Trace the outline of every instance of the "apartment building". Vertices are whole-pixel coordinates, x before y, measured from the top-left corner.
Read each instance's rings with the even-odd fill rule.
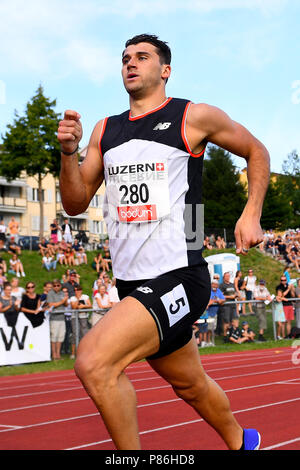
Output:
[[[7,226],[13,215],[20,225],[20,235],[24,235],[39,236],[40,226],[40,206],[38,196],[38,183],[36,178],[27,176],[25,170],[20,178],[9,182],[4,178],[0,176],[0,219],[3,219]],[[88,210],[83,213],[76,216],[68,216],[64,210],[60,199],[59,184],[58,179],[49,174],[44,177],[42,184],[43,192],[42,196],[44,209],[44,236],[49,238],[50,232],[50,225],[54,219],[58,220],[59,224],[63,224],[64,219],[68,218],[75,232],[81,229],[85,230],[91,242],[105,238],[107,233],[105,224],[103,219],[102,206],[105,188],[103,183],[90,203]],[[84,159],[88,147],[84,147],[80,152],[80,158]]]

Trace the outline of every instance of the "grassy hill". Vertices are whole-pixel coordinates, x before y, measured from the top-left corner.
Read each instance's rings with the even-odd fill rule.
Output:
[[[266,284],[271,294],[275,293],[275,287],[279,283],[280,277],[283,272],[283,265],[277,261],[263,254],[258,249],[251,249],[247,256],[241,256],[240,259],[241,270],[245,276],[249,268],[253,268],[254,274],[258,279],[262,278],[266,280]],[[37,287],[36,292],[41,293],[43,289],[43,283],[48,280],[52,280],[56,278],[61,279],[67,268],[57,265],[57,271],[48,272],[42,267],[41,260],[41,255],[37,252],[26,251],[24,250],[20,256],[25,270],[26,277],[20,277],[20,284],[23,288],[28,281],[34,281]],[[268,320],[268,328],[264,336],[269,342],[238,345],[223,344],[222,338],[216,337],[216,346],[208,348],[200,348],[200,354],[214,353],[226,351],[235,351],[247,349],[277,347],[291,344],[291,340],[279,341],[273,341],[273,331],[271,311],[269,309]],[[47,363],[28,364],[23,366],[4,366],[0,367],[0,376],[4,375],[35,372],[44,370],[72,368],[74,362],[65,356],[64,360]],[[91,265],[96,253],[95,251],[87,252],[88,260],[88,264],[74,267],[80,275],[83,288],[83,292],[91,296],[93,283],[97,277],[96,272]],[[252,316],[247,318],[251,327],[257,332],[257,318]],[[204,251],[204,257],[219,253],[221,252],[217,250]],[[9,264],[10,255],[6,253],[1,253],[2,258]],[[299,276],[296,271],[291,271],[291,277],[296,278]],[[223,252],[235,253],[234,249],[223,250]],[[14,276],[7,274],[8,281]]]

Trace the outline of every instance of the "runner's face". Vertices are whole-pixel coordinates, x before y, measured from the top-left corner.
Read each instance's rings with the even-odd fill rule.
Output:
[[[134,95],[150,89],[154,89],[162,84],[163,80],[169,76],[170,72],[170,66],[165,64],[162,65],[156,48],[152,44],[146,43],[138,43],[140,44],[128,46],[125,50],[122,57],[122,77],[125,88],[129,94]]]

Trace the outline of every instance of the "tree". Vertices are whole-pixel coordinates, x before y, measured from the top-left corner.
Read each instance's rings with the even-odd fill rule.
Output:
[[[283,230],[290,226],[290,222],[293,214],[292,207],[288,199],[284,195],[282,185],[278,178],[276,181],[271,180],[268,188],[264,202],[261,220],[261,224],[264,229]]]
[[[296,150],[293,150],[284,161],[282,167],[283,173],[284,174],[280,176],[279,181],[284,198],[288,200],[291,206],[291,218],[289,222],[288,226],[295,228],[300,226],[300,158]]]
[[[13,124],[7,126],[7,131],[3,137],[3,142],[1,156],[0,174],[5,177],[8,181],[19,177],[25,169],[28,176],[36,177],[38,184],[38,195],[40,207],[40,237],[43,237],[44,227],[44,210],[42,194],[42,182],[45,176],[50,173],[54,176],[58,176],[60,169],[60,146],[56,136],[59,121],[62,117],[53,110],[56,105],[56,100],[52,101],[44,96],[44,92],[42,86],[40,85],[31,100],[27,103],[26,108],[25,116],[19,116],[16,110]]]
[[[243,210],[246,200],[246,188],[240,180],[239,173],[232,160],[231,154],[224,150],[215,146],[210,145],[207,150],[206,156],[204,160],[203,177],[203,197],[205,224],[205,228],[224,228],[233,230],[237,221]]]

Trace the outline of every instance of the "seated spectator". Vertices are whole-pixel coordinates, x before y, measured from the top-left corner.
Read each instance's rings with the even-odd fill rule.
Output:
[[[16,244],[15,239],[14,237],[11,237],[8,246],[8,252],[9,254],[13,254],[20,255],[21,253],[21,248],[20,246]]]
[[[266,284],[265,280],[261,279],[258,286],[255,287],[253,292],[254,300],[261,301],[256,303],[256,308],[258,320],[259,334],[258,341],[267,341],[264,337],[264,332],[267,328],[267,316],[265,300],[271,302],[272,300],[271,296],[267,288],[266,289]]]
[[[7,279],[4,273],[3,267],[1,265],[0,267],[0,294],[3,290],[3,287],[5,282],[7,282]]]
[[[42,257],[46,255],[44,254],[48,251],[48,247],[49,243],[46,239],[47,238],[43,237],[38,245],[39,249],[39,253],[40,253]]]
[[[7,265],[5,260],[1,257],[0,258],[0,266],[3,270],[3,273],[6,274],[7,272]]]
[[[101,281],[99,281],[98,280],[99,284],[98,290],[93,297],[93,308],[94,310],[92,314],[92,326],[93,326],[101,319],[102,319],[112,306],[109,295],[107,292],[105,285],[101,284]]]
[[[34,328],[39,326],[43,323],[44,319],[44,311],[41,307],[41,302],[40,295],[35,292],[35,282],[29,281],[26,285],[26,292],[23,294],[20,309],[29,320]]]
[[[212,250],[213,248],[213,247],[210,242],[210,238],[208,236],[204,238],[203,245],[205,249]]]
[[[16,325],[17,320],[19,313],[20,308],[20,304],[14,296],[12,296],[11,291],[12,291],[10,282],[6,282],[3,286],[3,291],[0,297],[0,313],[3,313],[5,317],[8,326],[13,327]]]
[[[75,239],[72,247],[75,253],[75,257],[77,261],[76,265],[77,264],[87,264],[87,256],[83,247],[83,246],[80,245],[77,239]]]
[[[79,336],[79,340],[87,333],[89,329],[88,324],[88,313],[84,310],[92,309],[92,305],[89,296],[83,293],[83,288],[78,284],[75,288],[75,294],[70,297],[70,303],[72,310],[78,310]],[[72,329],[73,333],[72,338],[72,356],[75,355],[76,349],[76,313],[72,311]]]
[[[42,261],[42,266],[48,271],[50,271],[52,268],[55,272],[57,264],[57,260],[52,256],[50,255],[49,251],[46,251],[45,256],[43,256]]]
[[[237,344],[241,344],[248,341],[248,339],[245,335],[243,338],[241,331],[239,327],[239,320],[240,319],[236,318],[232,320],[231,325],[228,330],[227,333],[227,337],[228,341]]]
[[[17,256],[17,254],[13,254],[11,259],[9,261],[10,266],[9,273],[13,274],[18,277],[22,276],[25,277],[25,274],[22,262],[20,260]]]
[[[73,249],[71,244],[69,243],[67,243],[67,246],[64,252],[66,259],[66,264],[69,266],[75,266],[75,253]]]
[[[226,243],[223,237],[219,236],[217,236],[217,238],[215,242],[217,249],[225,249],[226,247]]]
[[[15,277],[13,277],[10,282],[11,282],[12,291],[12,295],[21,303],[22,297],[25,292],[26,292],[24,288],[19,285],[19,278]]]
[[[274,320],[277,326],[276,331],[277,335],[277,339],[280,340],[284,338],[285,336],[285,328],[286,320],[283,307],[283,300],[285,300],[283,294],[283,290],[279,288],[276,288],[276,295],[274,301]]]
[[[64,307],[67,306],[68,296],[62,290],[62,286],[60,280],[56,279],[52,283],[52,288],[47,295],[47,303],[51,309],[50,318],[50,336],[52,357],[55,361],[61,359],[61,346],[64,340],[66,332],[66,328],[64,311]]]
[[[103,252],[104,250],[103,259],[103,270],[106,271],[110,271],[112,267],[112,262],[110,252],[108,248],[106,247],[104,247]]]
[[[58,263],[61,265],[67,265],[67,262],[64,250],[60,247],[58,249],[57,258],[56,258]]]
[[[102,256],[101,252],[97,252],[99,253],[94,257],[94,260],[92,264],[93,269],[95,269],[98,274],[104,270],[103,260],[103,256]]]
[[[241,334],[243,338],[247,338],[247,341],[250,342],[254,342],[255,334],[255,332],[250,328],[248,323],[247,321],[243,321],[242,324]]]

